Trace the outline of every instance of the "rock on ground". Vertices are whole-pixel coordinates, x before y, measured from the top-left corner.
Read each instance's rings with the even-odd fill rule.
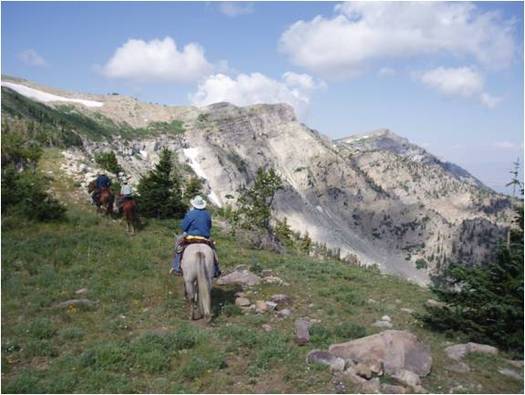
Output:
[[[302,318],[301,319],[297,319],[295,322],[295,340],[298,345],[304,345],[309,342],[310,338],[309,331],[310,323],[311,322],[307,320]]]
[[[250,300],[244,297],[238,297],[237,299],[236,297],[235,304],[238,306],[242,307],[246,307],[250,306]]]
[[[478,352],[492,354],[498,354],[498,349],[495,347],[487,345],[469,342],[470,343],[452,345],[443,349],[449,358],[454,360],[459,361],[467,354],[473,352]]]
[[[399,369],[398,371],[394,373],[391,377],[398,382],[403,385],[405,385],[413,389],[414,389],[418,388],[421,384],[420,377],[415,373],[411,371],[403,369]]]
[[[277,312],[277,316],[280,318],[288,318],[291,314],[291,310],[286,308],[286,309],[281,310]]]
[[[377,321],[372,324],[372,325],[376,327],[383,328],[392,328],[393,325],[392,324],[390,321],[380,320]]]
[[[271,301],[277,304],[278,308],[279,307],[283,305],[286,305],[290,303],[290,298],[285,294],[276,294],[271,296]]]
[[[344,359],[351,359],[356,362],[375,361],[383,364],[385,373],[389,374],[393,374],[400,369],[410,370],[420,376],[425,376],[430,372],[432,364],[432,358],[429,347],[418,340],[416,336],[408,331],[392,330],[387,330],[377,334],[354,340],[344,343],[334,344],[329,347],[329,352]]]
[[[507,368],[503,368],[498,370],[499,373],[508,377],[523,381],[523,372],[521,373],[515,370]]]
[[[261,281],[260,277],[252,273],[247,270],[243,269],[244,270],[237,270],[221,277],[217,281],[217,285],[222,285],[239,284],[245,286],[252,286],[257,285]]]
[[[330,366],[331,370],[336,371],[343,371],[345,366],[345,360],[341,358],[337,357],[330,353],[325,351],[313,350],[307,354],[306,363],[317,363],[326,365]]]
[[[407,393],[405,387],[396,385],[385,384],[381,384],[381,392],[385,394],[403,394]]]

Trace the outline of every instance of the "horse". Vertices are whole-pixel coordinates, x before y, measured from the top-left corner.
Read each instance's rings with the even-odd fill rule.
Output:
[[[99,212],[102,211],[102,207],[106,208],[105,214],[110,216],[113,212],[114,196],[111,192],[109,188],[104,188],[100,191],[97,202],[96,200],[97,209]],[[88,186],[88,192],[91,193],[96,189],[96,181],[92,181]]]
[[[198,320],[204,316],[207,324],[211,321],[211,292],[214,264],[214,253],[211,247],[205,244],[197,243],[187,245],[181,263],[186,297],[191,306],[190,320]]]
[[[135,199],[127,199],[122,202],[121,206],[124,218],[126,219],[127,231],[134,234],[136,229],[135,225],[137,220],[136,207],[136,203]]]

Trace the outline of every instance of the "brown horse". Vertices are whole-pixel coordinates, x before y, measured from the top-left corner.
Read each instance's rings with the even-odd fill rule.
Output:
[[[133,199],[127,199],[123,201],[121,206],[124,217],[126,220],[127,227],[127,231],[134,234],[136,229],[135,225],[137,220],[136,207],[136,201]]]
[[[95,202],[97,206],[97,211],[102,212],[103,208],[105,208],[105,215],[112,215],[113,211],[114,197],[109,188],[102,188],[99,194],[98,198]],[[91,193],[96,190],[96,181],[92,181],[88,186],[88,192]]]

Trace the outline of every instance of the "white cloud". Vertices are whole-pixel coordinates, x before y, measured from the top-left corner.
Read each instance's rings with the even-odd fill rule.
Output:
[[[518,144],[513,143],[508,141],[502,141],[494,143],[494,147],[505,150],[516,150],[520,149],[521,146]]]
[[[150,81],[160,81],[185,83],[195,81],[211,72],[213,68],[204,55],[204,50],[199,44],[189,43],[179,50],[174,40],[170,37],[166,37],[162,40],[156,39],[149,41],[130,39],[115,51],[111,58],[101,70],[103,74],[110,78],[119,78],[143,82]]]
[[[383,67],[378,71],[378,75],[381,77],[391,77],[396,75],[397,73],[398,72],[394,69],[389,67]]]
[[[499,103],[502,99],[501,97],[496,97],[489,94],[485,92],[483,92],[480,96],[480,100],[483,105],[489,108],[495,108]]]
[[[484,84],[483,79],[479,73],[468,67],[454,68],[448,68],[440,67],[424,72],[420,77],[421,81],[425,84],[447,95],[457,95],[465,97],[470,97],[481,92]]]
[[[471,67],[449,68],[439,67],[434,69],[426,71],[418,76],[421,82],[443,94],[451,96],[459,96],[467,98],[473,97],[478,98],[483,105],[489,108],[493,108],[498,104],[501,99],[484,92],[484,80],[482,75]]]
[[[374,60],[378,61],[393,58],[407,58],[422,55],[445,53],[461,57],[469,56],[484,65],[493,68],[504,67],[510,64],[516,53],[516,44],[513,37],[515,21],[506,19],[496,12],[483,12],[471,3],[439,2],[353,2],[339,5],[335,9],[336,15],[331,18],[317,16],[309,21],[299,21],[291,25],[281,36],[279,45],[281,51],[287,55],[293,63],[304,67],[327,78],[351,77],[360,72],[367,63]]]
[[[28,49],[21,52],[17,55],[18,59],[22,61],[24,64],[32,66],[45,66],[48,64],[47,63],[44,58],[37,53],[36,50],[32,49]]]
[[[281,81],[272,79],[260,73],[240,74],[234,78],[221,73],[210,76],[198,86],[196,93],[189,97],[194,105],[202,106],[225,101],[240,106],[264,103],[288,103],[293,107],[300,118],[306,114],[313,90],[323,87],[323,82],[316,82],[310,75],[287,72],[282,75]]]
[[[235,17],[240,15],[244,15],[252,13],[254,11],[252,3],[240,2],[221,2],[219,5],[220,12],[230,17]]]

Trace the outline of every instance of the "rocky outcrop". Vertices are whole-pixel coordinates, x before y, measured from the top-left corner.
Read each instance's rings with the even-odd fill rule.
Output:
[[[281,104],[237,107],[227,103],[217,103],[204,108],[163,106],[139,102],[135,99],[117,95],[88,95],[88,99],[103,102],[103,107],[89,107],[73,104],[73,108],[96,121],[103,117],[128,129],[135,128],[138,133],[114,135],[106,140],[94,141],[84,136],[82,150],[67,150],[66,169],[84,188],[97,171],[93,159],[96,152],[114,150],[122,167],[131,176],[133,185],[155,164],[163,146],[176,151],[184,174],[194,174],[204,181],[206,195],[211,203],[221,207],[235,200],[239,188],[252,182],[259,167],[274,167],[282,177],[284,188],[275,196],[274,207],[277,218],[286,217],[291,228],[302,233],[307,231],[313,240],[339,251],[340,256],[356,264],[377,265],[382,271],[395,274],[420,283],[427,283],[430,273],[434,273],[455,258],[470,264],[488,260],[495,244],[503,237],[511,214],[509,200],[485,187],[467,172],[457,166],[443,161],[386,129],[363,136],[356,136],[332,142],[298,121],[290,106]],[[179,122],[184,131],[175,134],[166,132],[159,123]],[[44,90],[49,89],[26,81],[22,83]],[[81,96],[60,92],[69,97]]]
[[[430,372],[432,364],[432,358],[429,347],[418,340],[416,336],[407,331],[387,330],[377,334],[354,340],[344,343],[336,344],[329,346],[329,352],[336,356],[346,359],[350,359],[358,362],[363,362],[376,361],[383,364],[385,373],[390,374],[394,374],[401,369],[408,370],[415,373],[419,376],[425,376]]]

